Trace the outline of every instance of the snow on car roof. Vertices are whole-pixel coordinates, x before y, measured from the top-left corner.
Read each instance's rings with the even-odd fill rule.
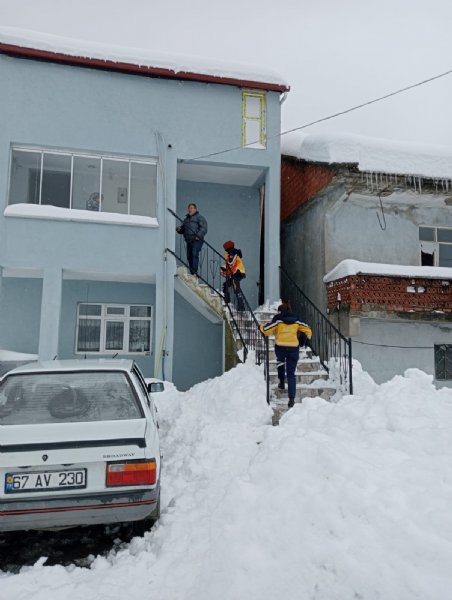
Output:
[[[207,82],[222,83],[228,85],[241,85],[253,88],[284,92],[289,90],[287,83],[277,74],[268,69],[240,64],[229,64],[206,58],[186,55],[180,56],[138,48],[113,45],[98,42],[59,36],[47,33],[11,27],[0,27],[0,52],[26,57],[80,65],[158,77]]]
[[[129,359],[69,359],[67,360],[40,361],[29,363],[18,367],[8,372],[8,374],[18,374],[38,372],[73,371],[79,370],[82,371],[88,370],[93,371],[100,370],[123,371],[131,372],[133,361]]]
[[[282,137],[281,150],[283,155],[290,156],[308,161],[332,164],[356,163],[361,171],[416,176],[437,179],[452,179],[452,146],[447,146],[418,143],[412,143],[383,139],[374,138],[346,133],[334,133],[306,134],[297,132]]]

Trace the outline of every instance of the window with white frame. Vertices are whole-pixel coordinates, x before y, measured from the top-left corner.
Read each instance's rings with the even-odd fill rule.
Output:
[[[420,251],[420,260],[422,266],[429,266],[452,267],[452,228],[446,228],[422,226],[419,229]]]
[[[98,303],[78,303],[76,352],[84,354],[96,353],[103,354],[149,354],[151,350],[152,328],[152,306],[144,305],[102,304]]]
[[[265,92],[253,91],[242,91],[242,145],[251,148],[266,149],[266,96]]]
[[[76,153],[54,150],[34,149],[22,147],[13,147],[11,151],[11,162],[9,192],[9,204],[27,203],[56,206],[63,208],[156,217],[157,205],[157,166],[155,162],[124,157]]]

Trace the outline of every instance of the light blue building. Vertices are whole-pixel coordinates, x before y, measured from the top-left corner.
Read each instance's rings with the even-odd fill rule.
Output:
[[[280,153],[279,142],[281,102],[288,88],[279,79],[235,74],[199,67],[181,72],[140,60],[119,61],[106,55],[86,59],[79,53],[30,40],[14,41],[0,34],[0,349],[38,354],[41,359],[107,356],[134,357],[147,376],[166,377],[183,389],[223,371],[223,321],[213,317],[176,286],[176,260],[166,249],[177,250],[176,222],[169,209],[184,217],[187,202],[196,202],[209,224],[208,241],[220,250],[224,241],[232,238],[243,251],[248,272],[244,288],[251,305],[279,296]]]

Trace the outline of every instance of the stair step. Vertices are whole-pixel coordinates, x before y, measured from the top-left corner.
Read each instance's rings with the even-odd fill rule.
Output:
[[[314,386],[299,384],[296,388],[296,392],[295,401],[297,402],[306,397],[312,397],[310,398],[318,397],[322,398],[326,400],[330,400],[337,390],[334,387],[326,385],[324,386]],[[272,390],[273,396],[277,399],[288,399],[287,390],[280,390],[276,389]]]
[[[311,372],[296,372],[295,374],[296,380],[298,384],[310,384],[315,381],[324,380],[328,380],[328,374],[324,371],[319,371]],[[278,380],[277,373],[270,372],[270,385],[273,387],[278,385]],[[286,382],[286,391],[287,389],[287,380]]]
[[[297,368],[297,372],[305,372],[320,371],[320,362],[317,362],[309,360],[302,360],[298,362]],[[270,371],[276,371],[277,360],[269,360]]]

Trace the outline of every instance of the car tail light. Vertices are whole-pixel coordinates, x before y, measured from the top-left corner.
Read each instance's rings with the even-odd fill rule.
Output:
[[[107,487],[122,486],[145,485],[151,485],[156,483],[156,461],[153,459],[149,461],[134,461],[122,463],[107,463],[106,482]]]

